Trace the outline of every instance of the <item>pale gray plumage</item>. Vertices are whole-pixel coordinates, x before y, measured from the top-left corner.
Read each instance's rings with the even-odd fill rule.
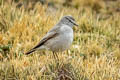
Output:
[[[74,26],[78,26],[75,21],[75,19],[71,16],[68,15],[68,16],[61,17],[63,18],[57,23],[59,24],[57,24],[43,37],[40,41],[38,45],[37,45],[29,51],[26,53],[24,54],[29,54],[39,49],[41,50],[42,49],[52,50],[50,51],[54,52],[63,51],[69,48],[72,43],[73,39],[73,31],[72,27]]]

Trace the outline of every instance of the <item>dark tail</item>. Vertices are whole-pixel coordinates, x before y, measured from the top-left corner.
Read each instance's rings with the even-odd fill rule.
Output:
[[[36,50],[34,49],[31,50],[24,54],[26,55],[30,54]]]

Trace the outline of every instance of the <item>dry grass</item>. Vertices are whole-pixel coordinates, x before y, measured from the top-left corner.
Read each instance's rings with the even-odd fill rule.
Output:
[[[7,3],[1,4],[3,2],[0,2],[0,57],[0,79],[3,80],[58,80],[119,80],[120,78],[120,17],[120,13],[119,12],[106,10],[106,7],[104,1],[102,0],[99,3],[99,0],[90,0],[87,2],[83,0],[74,0],[76,1],[70,3],[75,7],[69,7],[63,6],[59,8],[61,9],[53,10],[51,13],[50,7],[49,9],[47,5],[41,6],[43,5],[37,4],[35,5],[33,10],[25,10],[24,5],[20,8],[15,8],[16,4],[12,3],[14,4],[8,5]],[[63,15],[68,15],[66,14],[71,14],[76,20],[80,27],[74,28],[74,41],[71,47],[68,51],[62,53],[59,53],[59,62],[55,61],[50,51],[38,51],[31,55],[27,56],[26,57],[23,53],[27,51],[39,42],[39,41],[46,33],[50,28],[56,24]],[[99,8],[94,8],[98,5]],[[53,0],[59,3],[59,1]],[[109,12],[113,12],[110,15]],[[87,5],[89,7],[84,7]]]

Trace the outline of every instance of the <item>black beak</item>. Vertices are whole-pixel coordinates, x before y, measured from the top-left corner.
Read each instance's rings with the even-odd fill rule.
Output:
[[[75,26],[80,26],[76,23],[74,23]]]
[[[71,22],[76,26],[80,26],[74,21]]]

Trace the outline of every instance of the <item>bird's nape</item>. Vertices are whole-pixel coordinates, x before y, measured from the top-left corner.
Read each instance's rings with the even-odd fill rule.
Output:
[[[61,24],[62,23],[66,25],[68,25],[72,27],[73,26],[78,26],[78,25],[75,20],[71,15],[66,15],[68,16],[63,16],[60,21],[59,23]]]

